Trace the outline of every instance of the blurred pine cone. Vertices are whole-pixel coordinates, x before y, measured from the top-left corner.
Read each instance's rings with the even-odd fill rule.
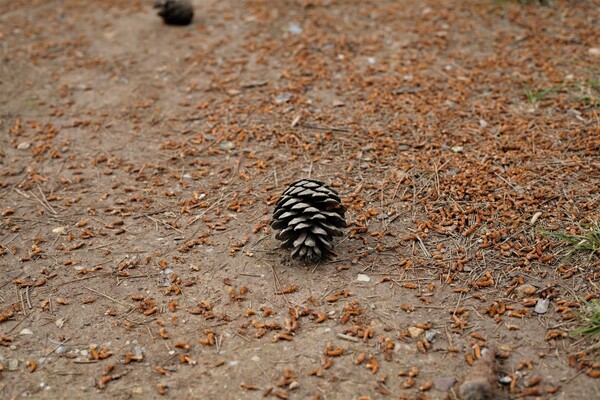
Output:
[[[338,193],[322,182],[310,179],[302,179],[291,184],[283,193],[281,198],[277,201],[271,224],[274,230],[279,230],[275,238],[282,241],[281,247],[292,250],[292,257],[315,263],[322,258],[327,259],[333,255],[333,237],[343,235],[342,228],[346,227],[345,216],[346,208],[342,205]]]
[[[194,13],[191,3],[187,0],[156,0],[153,7],[160,10],[158,14],[166,24],[173,25],[187,25],[191,23]]]

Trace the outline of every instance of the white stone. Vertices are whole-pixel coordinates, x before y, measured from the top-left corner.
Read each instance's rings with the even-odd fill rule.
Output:
[[[66,228],[62,226],[53,229],[52,232],[57,234],[66,235],[67,233]]]
[[[547,312],[548,310],[550,300],[548,299],[543,299],[539,298],[536,304],[534,311],[538,314],[543,314]]]
[[[409,326],[408,331],[411,336],[411,337],[416,338],[420,336],[424,331],[423,329],[416,327],[410,327]]]

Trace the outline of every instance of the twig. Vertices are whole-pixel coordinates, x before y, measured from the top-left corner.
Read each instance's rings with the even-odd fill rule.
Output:
[[[273,279],[274,280],[275,292],[282,292],[281,287],[281,283],[275,270],[274,266],[270,264],[267,264],[271,267],[272,271]],[[288,299],[284,293],[282,293],[282,296],[288,304],[288,305],[292,305]]]
[[[17,288],[16,291],[17,289],[18,296],[20,300],[22,309],[26,317],[28,315],[26,311],[24,299],[22,292]]]
[[[237,332],[232,330],[231,332],[230,330],[230,332],[239,337],[247,342],[251,342],[252,341],[248,338],[242,335]]]
[[[26,314],[24,318],[11,328],[6,334],[10,334],[12,332],[20,325],[32,315],[32,313],[28,314]]]
[[[86,289],[93,292],[97,294],[113,301],[123,306],[130,308],[134,308],[134,306],[130,304],[124,303],[96,290],[88,287],[85,287],[85,289]]]
[[[69,284],[74,283],[81,281],[95,278],[105,276],[109,276],[113,274],[111,273],[106,273],[102,274],[92,275],[76,279],[73,280],[60,283],[57,283],[56,286],[57,287]]]
[[[174,227],[163,221],[159,221],[155,219],[148,215],[145,215],[145,217],[149,219],[158,224],[159,222],[166,226],[168,229],[172,229],[176,231],[182,235],[184,235],[184,233],[179,229]]]
[[[31,309],[33,308],[31,304],[29,289],[28,285],[25,289],[25,298],[26,298],[29,309]]]
[[[51,355],[53,353],[60,347],[65,344],[65,343],[71,339],[72,338],[66,338],[66,339],[58,344],[50,351],[46,354],[45,353],[45,357],[47,357]]]
[[[298,126],[309,129],[322,130],[328,131],[326,130],[333,131],[344,132],[351,133],[352,131],[351,129],[347,128],[342,128],[330,127],[313,125],[305,124],[299,124]]]
[[[38,185],[36,185],[43,201],[52,212],[56,215],[58,214],[50,204],[47,199],[40,186]]]
[[[338,333],[337,336],[338,337],[341,339],[353,342],[358,342],[361,341],[357,338],[356,337],[341,333]]]

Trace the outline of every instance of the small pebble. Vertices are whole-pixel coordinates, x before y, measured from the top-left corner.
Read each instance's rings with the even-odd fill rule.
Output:
[[[430,342],[433,342],[437,336],[439,332],[438,332],[434,330],[428,330],[425,334],[426,339]]]
[[[293,35],[298,35],[302,33],[303,32],[303,28],[299,25],[296,23],[290,23],[288,26],[288,31]]]
[[[538,314],[543,314],[547,312],[548,310],[550,300],[548,299],[543,299],[539,298],[536,304],[534,311]]]
[[[357,281],[362,282],[370,282],[371,278],[367,275],[363,274],[358,274],[357,279]]]
[[[511,377],[506,375],[507,376],[502,376],[499,380],[500,383],[503,384],[510,384],[512,382],[512,378]]]
[[[221,150],[231,150],[235,148],[235,143],[234,143],[230,141],[222,141],[219,146]]]
[[[275,103],[279,104],[283,104],[288,102],[290,101],[292,97],[292,93],[286,92],[284,92],[276,97],[275,99]]]
[[[67,233],[66,228],[62,226],[53,229],[52,232],[57,234],[66,235]]]
[[[26,328],[25,328],[20,331],[20,335],[33,335],[33,333],[30,329]]]
[[[423,329],[416,327],[410,327],[409,326],[408,331],[411,336],[411,337],[416,338],[420,336],[424,331]]]
[[[14,371],[18,369],[19,361],[16,359],[10,359],[8,362],[8,368],[10,371]]]

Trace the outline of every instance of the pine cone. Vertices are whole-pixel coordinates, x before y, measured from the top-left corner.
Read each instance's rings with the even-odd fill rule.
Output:
[[[334,255],[332,242],[334,236],[342,236],[342,230],[346,225],[344,216],[346,209],[342,204],[338,193],[322,182],[310,179],[302,179],[291,184],[283,193],[281,198],[277,201],[271,224],[272,228],[279,231],[275,237],[282,242],[281,247],[292,250],[292,257],[315,263],[322,258],[326,259]]]
[[[187,25],[191,23],[194,13],[191,3],[187,0],[155,0],[154,8],[160,9],[158,14],[166,24],[173,25]]]

